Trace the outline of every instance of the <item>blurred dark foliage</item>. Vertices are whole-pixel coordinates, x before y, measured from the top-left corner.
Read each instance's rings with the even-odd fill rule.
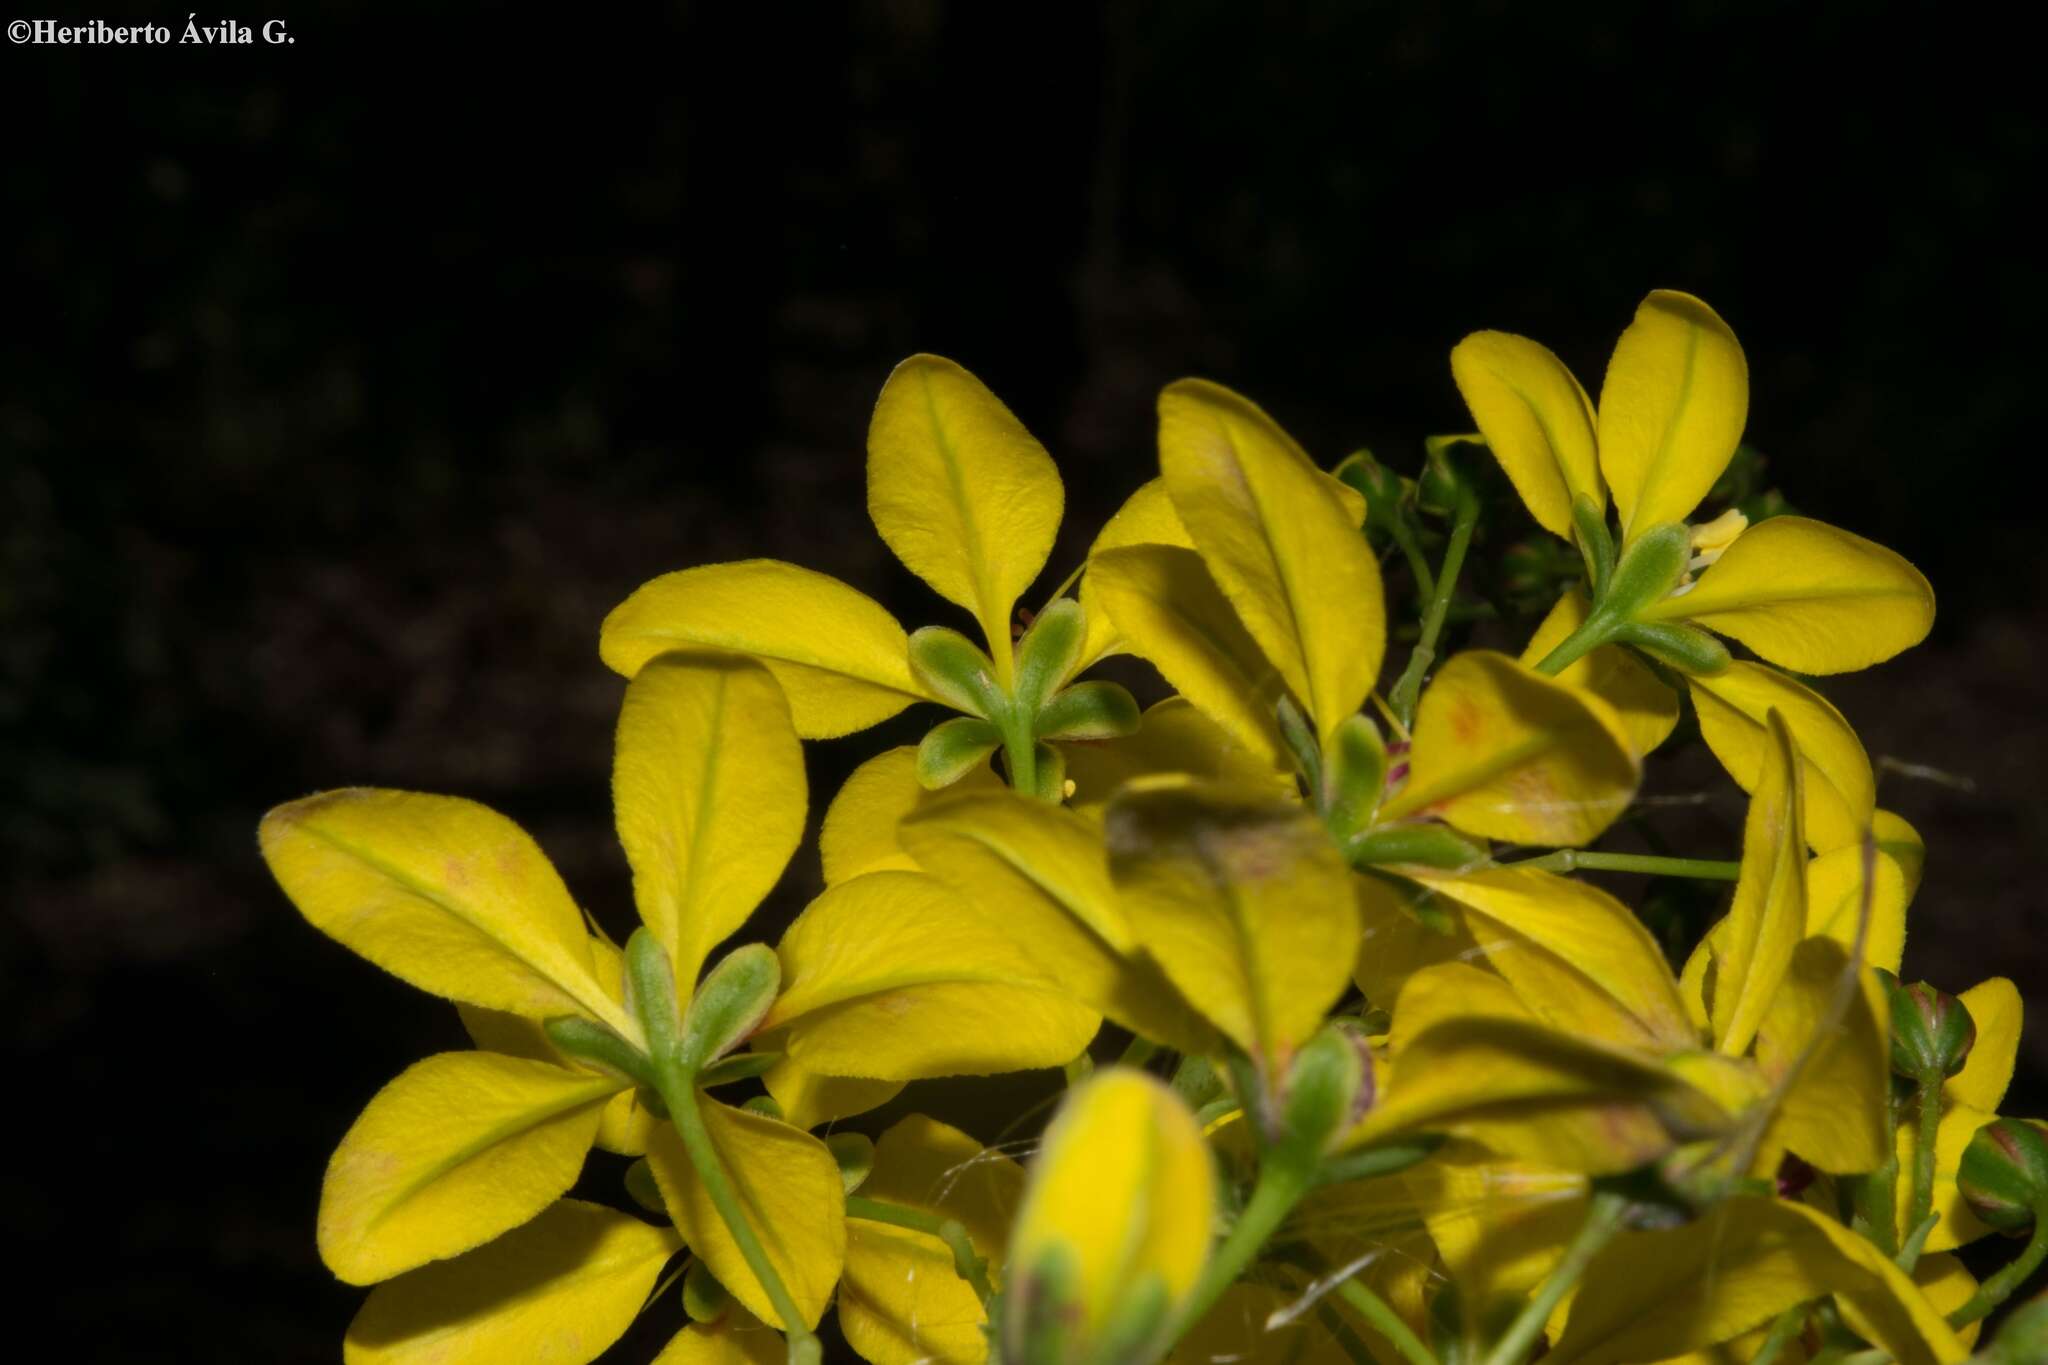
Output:
[[[588,905],[617,927],[630,904],[606,809],[610,727],[622,685],[595,658],[596,624],[638,582],[679,565],[758,554],[799,560],[871,591],[912,624],[951,616],[882,550],[862,510],[865,413],[892,363],[920,348],[959,358],[1002,394],[1061,460],[1070,498],[1054,578],[1152,464],[1152,398],[1163,381],[1198,372],[1253,394],[1328,464],[1361,444],[1412,470],[1422,435],[1465,425],[1445,357],[1466,330],[1498,326],[1544,338],[1595,388],[1610,344],[1648,287],[1697,291],[1732,321],[1753,366],[1752,440],[1793,502],[1907,553],[1943,595],[1936,637],[1901,661],[1828,687],[1880,756],[1929,767],[1966,785],[1888,772],[1881,793],[1931,844],[1907,970],[1957,989],[1997,970],[2020,981],[2033,1015],[2015,1107],[2048,1110],[2048,952],[2038,929],[2044,614],[2028,408],[2041,383],[2040,92],[2012,34],[1874,5],[1153,4],[1024,9],[905,2],[834,6],[675,5],[622,16],[295,5],[290,48],[9,49],[0,397],[0,1049],[13,1082],[6,1200],[16,1247],[89,1246],[38,1299],[38,1315],[92,1360],[328,1360],[358,1297],[318,1267],[310,1231],[324,1158],[366,1097],[417,1055],[462,1043],[451,1012],[319,939],[271,886],[253,850],[262,809],[323,785],[382,784],[469,794],[526,822]],[[919,733],[915,719],[813,750],[813,815],[859,756]],[[1674,814],[1732,835],[1741,808],[1717,773],[1681,762],[1661,790],[1717,795]],[[987,1138],[1023,1082],[943,1092],[935,1102]],[[785,920],[818,883],[805,852],[769,910]]]

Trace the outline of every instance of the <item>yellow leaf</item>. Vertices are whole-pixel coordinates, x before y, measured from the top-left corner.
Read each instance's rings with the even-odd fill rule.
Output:
[[[689,1323],[671,1339],[652,1365],[785,1365],[787,1353],[785,1337],[735,1305],[713,1324]]]
[[[2020,1035],[2023,1008],[2021,998],[2012,980],[1995,976],[1963,992],[1958,998],[1969,1012],[1977,1037],[1961,1071],[1944,1084],[1944,1100],[1995,1113],[2003,1100],[2013,1074]]]
[[[1063,984],[1047,976],[1013,938],[997,910],[930,877],[914,873],[878,871],[829,889],[805,910],[780,943],[784,990],[762,1027],[788,1029],[788,1051],[795,1061],[826,1074],[892,1080],[995,1072],[1061,1065],[1079,1053],[1098,1029],[1100,1016],[1069,997]]]
[[[669,654],[647,663],[629,684],[618,724],[612,782],[618,834],[632,869],[636,903],[643,921],[670,950],[680,991],[692,989],[709,951],[738,929],[775,884],[802,836],[807,804],[803,753],[780,688],[765,667],[733,656]]]
[[[976,614],[1004,683],[1009,677],[1011,607],[1042,569],[1061,520],[1064,491],[1052,459],[1007,408],[973,375],[949,359],[918,354],[896,366],[877,401],[868,436],[868,509],[879,532],[896,556],[940,595]]]
[[[904,1082],[832,1076],[816,1072],[785,1056],[763,1075],[764,1084],[783,1112],[784,1121],[807,1131],[837,1120],[873,1110],[895,1098],[904,1089]],[[756,1049],[781,1051],[787,1040],[779,1033],[754,1038]]]
[[[680,649],[716,649],[755,657],[770,670],[785,691],[797,731],[806,738],[829,738],[867,728],[896,714],[914,701],[931,699],[909,669],[907,636],[895,619],[873,600],[837,579],[777,560],[750,560],[707,565],[665,574],[641,586],[605,618],[600,635],[600,656],[608,666],[629,678],[657,655]]]
[[[1744,1055],[1792,963],[1793,953],[1804,935],[1807,916],[1800,755],[1781,712],[1772,710],[1767,717],[1770,740],[1759,779],[1752,791],[1744,829],[1742,860],[1723,945],[1716,956],[1716,983],[1710,1007],[1716,1049],[1729,1056]]]
[[[1607,498],[1597,463],[1593,407],[1580,384],[1552,351],[1529,339],[1495,330],[1470,334],[1454,348],[1451,358],[1453,377],[1479,429],[1537,522],[1569,542],[1575,539],[1571,508],[1575,495],[1583,494],[1604,510]]]
[[[377,1094],[345,1136],[329,1163],[321,1197],[317,1239],[323,1259],[339,1278],[354,1284],[370,1284],[475,1247],[533,1218],[574,1184],[598,1129],[601,1108],[626,1083],[611,1077],[484,1051],[433,1055],[413,1065]]]
[[[346,1365],[500,1365],[512,1359],[558,1365],[587,1365],[619,1338],[637,1315],[664,1265],[682,1246],[674,1231],[592,1204],[564,1199],[494,1242],[453,1260],[428,1266],[375,1288],[351,1324],[343,1346]]]
[[[1633,755],[1639,760],[1662,744],[1675,727],[1679,716],[1678,694],[1626,648],[1612,645],[1596,649],[1555,674],[1556,680],[1595,695],[1612,707],[1628,734]],[[1519,660],[1532,669],[1584,622],[1589,608],[1583,592],[1576,589],[1564,593],[1542,621]]]
[[[1419,815],[1435,815],[1469,834],[1524,843],[1575,846],[1592,841],[1618,817],[1633,797],[1640,772],[1632,743],[1618,715],[1601,699],[1534,672],[1504,654],[1472,650],[1450,659],[1423,693],[1417,710],[1407,782],[1380,810],[1381,823]]]
[[[1945,1315],[1954,1312],[1974,1297],[1979,1283],[1956,1256],[1945,1254],[1922,1255],[1915,1268],[1913,1278],[1935,1310]],[[1981,1319],[1958,1330],[1958,1337],[1965,1347],[1974,1347],[1983,1326]]]
[[[901,838],[924,868],[976,903],[976,914],[993,918],[1049,981],[1058,982],[1071,997],[1139,1034],[1184,1052],[1212,1053],[1216,1036],[1138,945],[1110,876],[1102,834],[1079,814],[998,789],[934,803],[902,825]]]
[[[1757,1063],[1782,1093],[1759,1167],[1775,1175],[1778,1165],[1775,1153],[1787,1147],[1821,1172],[1847,1174],[1873,1170],[1890,1154],[1892,1138],[1886,1120],[1891,1079],[1888,1004],[1873,972],[1857,972],[1841,1018],[1836,1018],[1837,1002],[1851,968],[1847,950],[1830,938],[1810,938],[1798,945],[1789,969],[1762,1020],[1757,1043]]]
[[[1089,572],[1084,573],[1077,592],[1085,614],[1085,636],[1081,654],[1082,668],[1124,648],[1109,614],[1095,598],[1092,568],[1096,555],[1131,545],[1168,545],[1192,551],[1195,547],[1174,511],[1163,480],[1156,477],[1140,486],[1100,530],[1088,553]]]
[[[1220,590],[1325,736],[1359,709],[1378,674],[1385,641],[1384,596],[1376,559],[1329,479],[1273,420],[1248,400],[1215,384],[1187,379],[1168,386],[1159,399],[1161,471],[1173,504]]]
[[[1067,777],[1076,785],[1068,807],[1097,824],[1111,799],[1129,782],[1140,777],[1177,774],[1256,788],[1264,785],[1278,795],[1298,792],[1293,774],[1276,771],[1269,757],[1249,751],[1183,697],[1173,696],[1146,710],[1140,729],[1130,736],[1067,747]]]
[[[1733,455],[1747,421],[1748,371],[1740,345],[1721,318],[1697,297],[1659,289],[1646,297],[1611,357],[1599,399],[1597,420],[1600,463],[1621,515],[1626,544],[1655,526],[1684,520],[1713,487]]]
[[[1768,751],[1767,712],[1778,709],[1790,729],[1801,758],[1805,831],[1816,853],[1859,842],[1873,823],[1875,783],[1869,759],[1854,731],[1833,705],[1807,687],[1764,665],[1734,661],[1720,675],[1688,678],[1704,739],[1729,774],[1745,791],[1754,791]]]
[[[1925,639],[1935,617],[1934,593],[1924,576],[1901,556],[1859,536],[1800,516],[1774,516],[1743,533],[1687,592],[1653,603],[1642,615],[1652,621],[1687,620],[1737,639],[1771,663],[1803,673],[1830,674],[1862,669],[1885,660]]]
[[[747,1218],[807,1327],[815,1328],[838,1280],[845,1254],[844,1188],[838,1165],[822,1141],[788,1124],[704,1098],[698,1101],[711,1142]],[[679,1234],[719,1282],[748,1310],[770,1326],[785,1327],[702,1185],[674,1127],[663,1127],[651,1146],[648,1159]]]
[[[1133,932],[1187,1001],[1277,1076],[1297,1047],[1313,1033],[1346,986],[1358,951],[1360,928],[1347,868],[1323,830],[1305,810],[1257,792],[1165,777],[1127,787],[1110,807],[1106,824],[1112,875]]]
[[[1695,1035],[1659,945],[1629,908],[1597,887],[1543,871],[1496,868],[1456,876],[1415,869],[1415,879],[1466,911],[1470,933],[1494,967],[1538,1016],[1561,1028],[1623,1044],[1672,1048],[1694,1045]]]
[[[1924,1247],[1928,1251],[1948,1251],[1988,1235],[1992,1230],[1978,1218],[1957,1188],[1957,1174],[1962,1155],[1979,1128],[1997,1118],[1996,1113],[1953,1102],[1946,1107],[1937,1130],[1936,1169],[1931,1210],[1940,1216]],[[1917,1125],[1911,1121],[1914,1106],[1901,1106],[1902,1117],[1909,1119],[1897,1126],[1894,1149],[1900,1162],[1895,1218],[1903,1234],[1909,1216]]]
[[[850,1345],[872,1365],[939,1365],[981,1365],[988,1353],[983,1307],[972,1289],[958,1274],[946,1243],[928,1234],[854,1217],[849,1219],[847,1262],[838,1300],[839,1321]],[[1016,1163],[993,1152],[962,1131],[915,1114],[897,1123],[877,1141],[873,1173],[860,1190],[863,1196],[959,1220],[978,1253],[1000,1267],[1011,1216],[1021,1197],[1025,1175]]]
[[[869,758],[848,777],[826,811],[818,841],[825,883],[829,887],[874,870],[916,871],[917,865],[898,839],[898,826],[903,818],[935,802],[968,791],[1000,790],[1003,783],[983,767],[938,792],[925,788],[917,776],[917,746],[898,746]]]
[[[1105,552],[1089,562],[1094,604],[1108,613],[1126,647],[1155,665],[1171,686],[1255,758],[1277,771],[1290,767],[1277,725],[1277,704],[1285,694],[1284,680],[1242,625],[1197,553],[1171,546],[1132,546]]]
[[[1832,1293],[1877,1345],[1891,1352],[1898,1365],[1949,1365],[1967,1352],[1914,1284],[1872,1245],[1832,1220],[1798,1203],[1741,1196],[1722,1201],[1692,1223],[1674,1229],[1621,1233],[1593,1262],[1581,1283],[1563,1338],[1545,1359],[1553,1365],[1599,1365],[1664,1359],[1735,1337],[1799,1303]]]
[[[639,1027],[595,979],[585,920],[555,870],[532,839],[505,817],[465,799],[374,789],[346,789],[311,796],[273,809],[260,825],[261,851],[280,885],[313,926],[415,986],[457,1001],[540,1019],[579,1012],[637,1043]]]

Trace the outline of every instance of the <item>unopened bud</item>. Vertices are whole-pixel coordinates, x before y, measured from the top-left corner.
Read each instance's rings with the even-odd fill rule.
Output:
[[[1980,1127],[1964,1151],[1958,1171],[1958,1190],[1984,1224],[2001,1231],[2014,1232],[2025,1228],[2048,1204],[2048,1131],[2039,1122],[2000,1117]]]
[[[1434,516],[1455,517],[1460,505],[1479,500],[1477,469],[1473,456],[1484,447],[1483,438],[1475,434],[1468,436],[1433,437],[1426,441],[1427,457],[1417,484],[1417,506]]]
[[[1372,1105],[1374,1093],[1372,1057],[1363,1037],[1331,1022],[1300,1049],[1291,1065],[1278,1115],[1281,1130],[1273,1145],[1282,1160],[1295,1159],[1303,1169],[1312,1169]]]
[[[1105,1070],[1073,1088],[1048,1129],[1032,1169],[1012,1236],[1002,1329],[1004,1360],[1019,1365],[1060,1365],[1095,1360],[1150,1365],[1164,1354],[1181,1307],[1196,1286],[1208,1257],[1215,1196],[1213,1161],[1195,1117],[1169,1087],[1142,1071],[1119,1067]]]
[[[1889,1000],[1891,1024],[1891,1065],[1899,1075],[1915,1080],[1950,1077],[1960,1072],[1976,1040],[1976,1028],[1967,1008],[1956,998],[1923,981],[1905,986],[1887,973],[1882,976]]]

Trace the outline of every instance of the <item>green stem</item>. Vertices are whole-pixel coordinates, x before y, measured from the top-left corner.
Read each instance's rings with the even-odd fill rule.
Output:
[[[848,1216],[916,1231],[937,1238],[946,1244],[953,1254],[956,1273],[969,1284],[985,1307],[995,1293],[987,1273],[987,1261],[975,1249],[964,1226],[957,1220],[919,1209],[860,1196],[847,1196],[846,1211]]]
[[[1529,1352],[1544,1332],[1554,1310],[1585,1273],[1587,1267],[1620,1228],[1629,1203],[1625,1196],[1610,1191],[1594,1193],[1581,1228],[1541,1286],[1484,1359],[1483,1365],[1524,1365]]]
[[[750,1222],[704,1124],[694,1079],[684,1068],[664,1059],[659,1067],[660,1090],[697,1177],[773,1307],[787,1336],[789,1365],[817,1365],[823,1350],[805,1323],[802,1312],[782,1280]]]
[[[1036,796],[1036,775],[1034,742],[1028,726],[1005,722],[1003,726],[1005,765],[1011,789],[1027,796]]]
[[[1427,1346],[1385,1300],[1356,1279],[1348,1279],[1337,1287],[1336,1293],[1376,1331],[1389,1342],[1409,1365],[1439,1365],[1437,1359]]]
[[[1951,1327],[1960,1328],[1981,1319],[2002,1303],[2048,1259],[2048,1203],[2036,1209],[2031,1240],[2019,1257],[1985,1280],[1970,1300],[1947,1316]]]
[[[1774,1322],[1769,1332],[1749,1365],[1773,1365],[1784,1350],[1803,1328],[1807,1311],[1807,1304],[1800,1304],[1784,1311]]]
[[[1401,517],[1396,516],[1390,527],[1390,532],[1407,561],[1415,579],[1418,600],[1426,604],[1435,596],[1436,581],[1421,547],[1412,530]]]
[[[1933,1189],[1935,1183],[1938,1133],[1942,1107],[1943,1076],[1936,1072],[1917,1077],[1917,1128],[1913,1156],[1911,1197],[1902,1231],[1911,1232],[1920,1228],[1932,1211]],[[1912,1264],[1902,1264],[1901,1268],[1910,1274],[1913,1268]]]
[[[1140,1035],[1134,1035],[1118,1060],[1119,1065],[1137,1068],[1144,1068],[1160,1050],[1157,1043]]]
[[[1502,864],[1507,867],[1543,871],[1568,872],[1581,869],[1644,873],[1655,875],[1687,877],[1705,880],[1736,881],[1740,876],[1740,863],[1736,861],[1609,853],[1572,849],[1564,849],[1534,858]]]
[[[1232,1283],[1240,1277],[1311,1186],[1313,1172],[1295,1169],[1292,1163],[1275,1162],[1267,1154],[1251,1196],[1227,1237],[1214,1251],[1181,1319],[1181,1332],[1199,1322]]]
[[[1317,1315],[1352,1365],[1377,1365],[1373,1355],[1344,1318],[1327,1302],[1317,1304]]]
[[[1478,518],[1479,510],[1477,498],[1466,493],[1459,502],[1442,563],[1423,620],[1419,639],[1404,671],[1389,693],[1390,704],[1400,718],[1404,730],[1411,724],[1423,679],[1435,657],[1435,649]]]
[[[1611,642],[1620,623],[1612,620],[1596,610],[1571,634],[1535,665],[1535,670],[1546,675],[1554,676],[1600,646]]]

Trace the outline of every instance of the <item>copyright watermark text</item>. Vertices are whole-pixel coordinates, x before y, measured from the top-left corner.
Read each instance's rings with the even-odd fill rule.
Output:
[[[99,19],[80,21],[18,18],[8,22],[8,39],[18,45],[252,45],[260,42],[271,45],[284,45],[296,42],[281,19],[266,20],[255,26],[233,19],[205,20],[194,12],[179,26],[158,24],[114,25]]]

